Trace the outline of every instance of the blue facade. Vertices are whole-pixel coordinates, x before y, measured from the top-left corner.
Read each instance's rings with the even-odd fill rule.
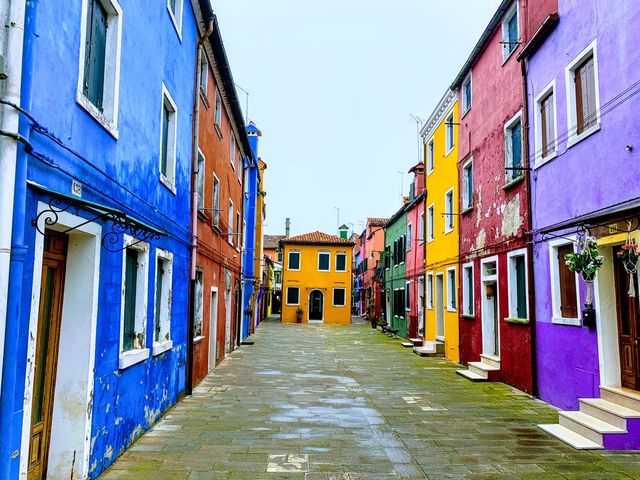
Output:
[[[119,67],[117,132],[104,127],[82,104],[81,59],[83,0],[28,2],[28,26],[25,33],[22,106],[33,118],[22,117],[23,131],[34,150],[28,155],[21,149],[17,162],[25,170],[28,183],[23,202],[18,198],[25,183],[18,175],[14,231],[16,247],[10,291],[21,292],[9,311],[5,355],[7,359],[3,373],[0,478],[14,479],[24,472],[28,446],[29,410],[32,382],[34,305],[38,305],[43,236],[32,223],[42,209],[66,210],[48,214],[53,229],[65,231],[69,239],[60,339],[56,400],[66,392],[68,404],[54,403],[54,408],[65,409],[67,429],[82,426],[73,455],[67,456],[61,443],[50,450],[49,478],[96,477],[177,400],[186,387],[189,287],[192,120],[198,27],[190,1],[183,1],[181,21],[173,21],[165,2],[146,3],[120,0],[119,28],[121,33]],[[146,233],[158,232],[146,239],[146,261],[140,260],[147,290],[140,294],[144,328],[134,364],[124,367],[120,347],[123,288],[124,235],[103,210],[120,211],[137,221],[126,231],[139,241]],[[154,334],[156,259],[158,248],[172,256],[169,336],[173,346],[154,355]],[[161,120],[163,101],[163,84],[175,105],[175,169],[172,189],[160,181]],[[62,393],[65,375],[73,370],[88,372],[89,378],[78,374],[77,385]],[[75,285],[86,289],[88,295],[75,298],[68,290]],[[22,276],[18,275],[19,257],[26,247]],[[54,412],[53,436],[62,434]],[[82,189],[79,197],[71,195],[73,182]],[[84,300],[89,308],[76,311]],[[15,237],[23,228],[24,238]],[[46,228],[42,217],[38,228]]]

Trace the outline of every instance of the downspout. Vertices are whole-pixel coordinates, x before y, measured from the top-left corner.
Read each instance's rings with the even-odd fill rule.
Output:
[[[0,201],[0,225],[8,227],[0,229],[0,391],[2,386],[2,374],[9,281],[9,276],[11,249],[11,226],[13,219],[15,178],[16,174],[16,158],[18,147],[18,138],[1,135],[0,140]],[[4,51],[7,79],[3,81],[2,99],[15,105],[20,104],[22,64],[24,34],[25,0],[10,0],[8,8],[8,16],[6,20]],[[20,114],[16,109],[6,104],[0,104],[0,132],[18,133]]]
[[[4,367],[2,373],[2,387],[0,393],[0,411],[3,415],[0,419],[0,478],[5,479],[17,478],[20,461],[20,440],[21,425],[16,425],[22,418],[15,414],[22,409],[22,405],[16,405],[16,398],[23,398],[22,392],[17,392],[18,384],[18,353],[22,351],[20,343],[20,327],[22,315],[23,283],[24,265],[28,250],[25,244],[25,234],[28,154],[24,148],[17,149],[15,174],[10,263],[9,269],[8,292],[4,346]],[[13,57],[10,66],[23,73],[20,78],[20,106],[27,111],[31,110],[32,81],[35,50],[38,0],[23,1],[17,0],[12,3],[11,9],[16,25],[9,33],[12,37],[12,44],[19,50],[23,47],[21,65],[18,61],[18,52],[10,52]],[[28,141],[30,131],[30,124],[24,116],[19,119],[18,133]],[[22,33],[19,25],[24,25],[23,41],[16,37]]]
[[[193,387],[193,361],[194,357],[193,346],[193,327],[195,319],[195,290],[197,247],[197,214],[198,210],[197,201],[196,172],[197,166],[199,134],[200,90],[201,77],[200,73],[201,67],[201,52],[205,43],[213,31],[214,25],[214,19],[210,17],[207,21],[207,28],[204,34],[197,44],[196,55],[195,89],[194,96],[192,146],[191,187],[191,245],[189,299],[190,310],[188,315],[187,356],[188,357],[186,394],[191,395]]]

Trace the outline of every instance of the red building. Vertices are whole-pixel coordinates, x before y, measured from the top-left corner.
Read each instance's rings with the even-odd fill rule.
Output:
[[[369,308],[369,314],[380,318],[382,310],[382,300],[381,285],[375,281],[375,271],[377,262],[381,259],[381,254],[384,250],[384,226],[389,219],[373,217],[375,218],[367,218],[366,228],[360,237],[361,246],[360,248],[361,260],[360,290],[361,306],[364,314]]]
[[[547,15],[558,10],[550,0],[505,0],[500,5],[453,84],[452,89],[459,91],[460,122],[457,138],[459,142],[460,222],[459,266],[460,342],[460,358],[471,370],[459,372],[473,379],[501,380],[528,392],[533,392],[532,311],[530,253],[526,234],[530,229],[528,190],[528,154],[522,133],[527,131],[527,112],[523,110],[523,81],[521,65],[516,58],[523,45],[538,28]]]
[[[243,189],[245,158],[252,155],[244,124],[244,120],[218,28],[214,21],[213,33],[200,49],[198,65],[199,90],[196,125],[198,129],[197,162],[194,169],[194,190],[197,194],[197,247],[194,297],[195,295],[193,361],[193,380],[194,386],[238,344],[241,303],[241,272],[243,217]]]

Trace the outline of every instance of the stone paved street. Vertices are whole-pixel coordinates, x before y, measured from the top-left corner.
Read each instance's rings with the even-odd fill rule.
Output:
[[[556,410],[502,383],[471,383],[454,374],[457,365],[439,358],[420,358],[390,338],[362,324],[343,327],[292,325],[265,323],[253,338],[255,345],[243,346],[202,382],[191,397],[184,399],[112,466],[101,479],[257,479],[320,480],[480,478],[537,479],[640,478],[640,453],[579,452],[539,430],[535,424],[557,422]]]

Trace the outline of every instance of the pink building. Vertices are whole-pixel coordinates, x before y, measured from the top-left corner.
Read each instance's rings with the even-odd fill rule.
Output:
[[[360,288],[360,313],[363,314],[367,312],[367,307],[371,305],[374,308],[378,315],[381,310],[381,294],[379,286],[374,281],[375,270],[377,261],[381,258],[380,254],[384,251],[384,226],[389,218],[377,218],[367,218],[366,227],[360,238],[361,245],[360,252],[359,286]]]

